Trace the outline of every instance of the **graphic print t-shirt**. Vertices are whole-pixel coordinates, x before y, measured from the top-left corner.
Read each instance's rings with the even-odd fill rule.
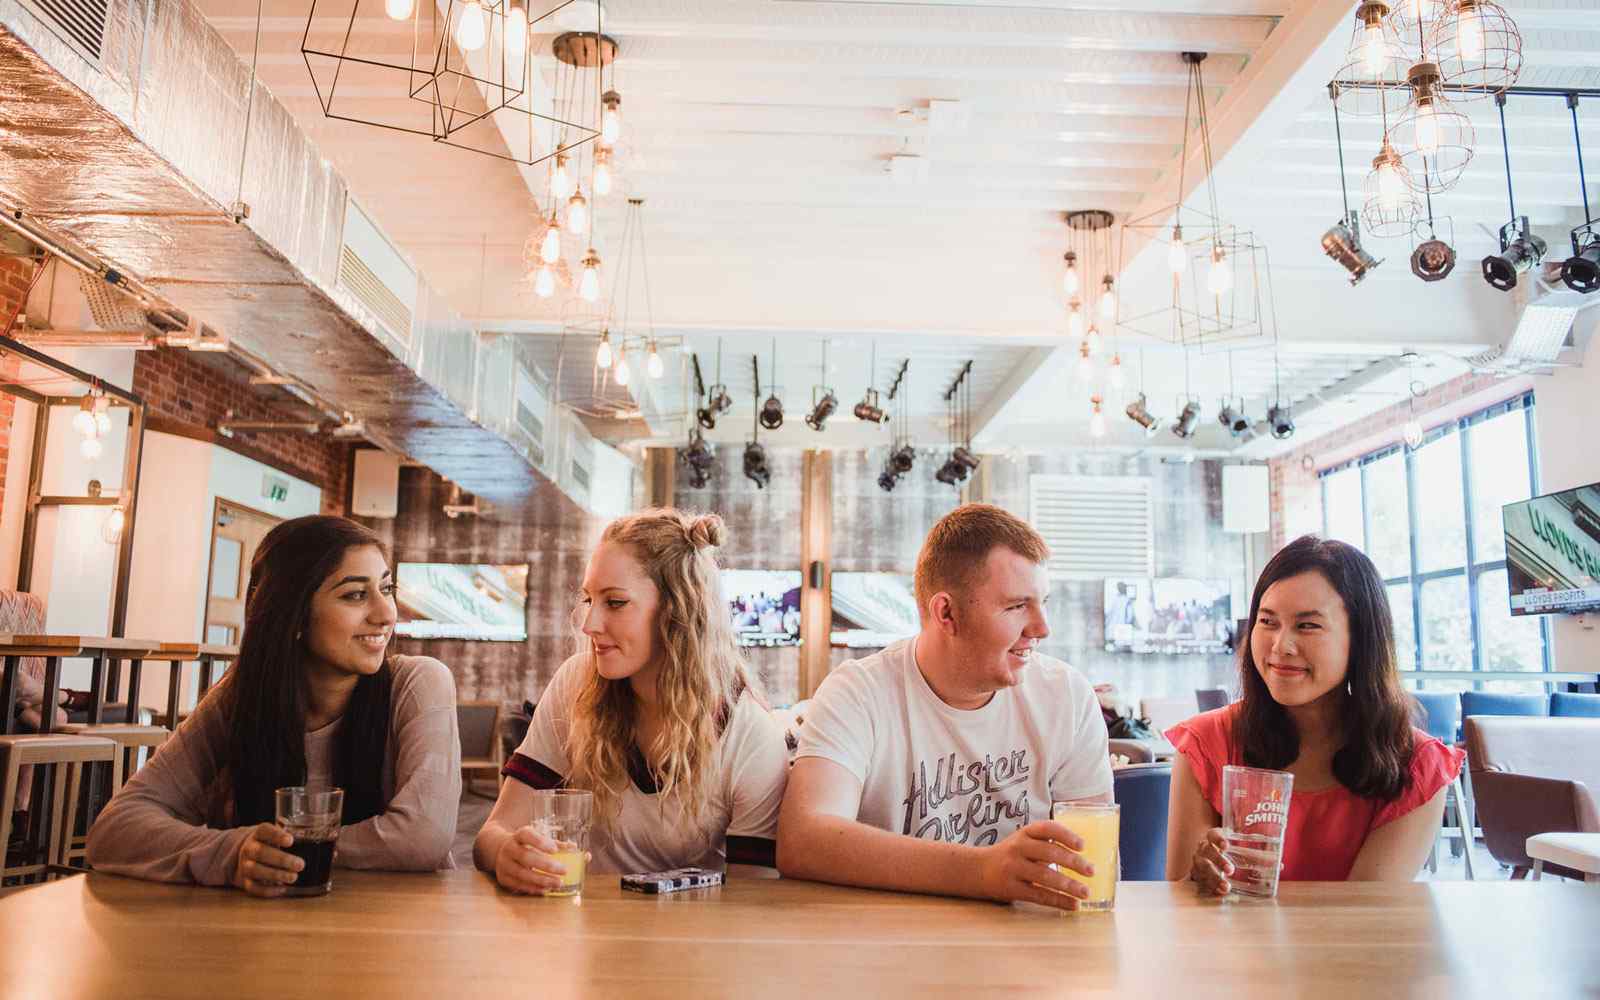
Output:
[[[1091,798],[1109,793],[1112,787],[1106,728],[1092,688],[1082,675],[1062,661],[1036,653],[1017,686],[999,691],[982,709],[962,710],[950,707],[931,690],[914,661],[914,640],[906,640],[867,658],[842,664],[828,676],[805,713],[796,758],[819,757],[843,766],[863,782],[858,821],[899,834],[980,846],[993,844],[1031,822],[1049,818],[1051,802]]]

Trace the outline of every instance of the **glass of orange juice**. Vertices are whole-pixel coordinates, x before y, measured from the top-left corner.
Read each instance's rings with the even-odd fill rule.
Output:
[[[1117,804],[1057,802],[1052,804],[1052,819],[1061,823],[1084,840],[1084,846],[1080,853],[1094,866],[1095,875],[1087,876],[1075,871],[1064,872],[1068,877],[1087,885],[1090,898],[1078,900],[1077,909],[1093,911],[1108,911],[1114,908],[1119,869],[1120,808]]]
[[[565,867],[560,887],[545,893],[551,896],[580,896],[584,885],[593,805],[593,797],[591,791],[572,789],[534,790],[530,823],[540,833],[556,841],[559,847],[552,857]]]

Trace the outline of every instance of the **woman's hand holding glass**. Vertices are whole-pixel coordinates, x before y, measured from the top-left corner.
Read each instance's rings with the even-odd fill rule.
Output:
[[[541,895],[561,888],[567,867],[553,856],[561,849],[555,839],[543,833],[531,824],[516,829],[512,835],[504,840],[496,857],[495,878],[502,887],[517,892]]]

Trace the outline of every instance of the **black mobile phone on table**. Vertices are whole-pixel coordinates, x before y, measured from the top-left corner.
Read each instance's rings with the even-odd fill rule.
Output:
[[[621,876],[621,887],[625,890],[648,894],[665,894],[674,892],[718,886],[724,883],[723,871],[692,867],[650,873],[626,874]]]

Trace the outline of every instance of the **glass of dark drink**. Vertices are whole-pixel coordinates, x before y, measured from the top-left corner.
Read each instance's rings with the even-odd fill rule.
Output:
[[[301,896],[326,894],[331,889],[333,860],[336,844],[342,821],[343,789],[295,786],[276,789],[276,822],[295,839],[287,851],[304,862],[304,866],[294,883],[287,888],[286,895]]]

